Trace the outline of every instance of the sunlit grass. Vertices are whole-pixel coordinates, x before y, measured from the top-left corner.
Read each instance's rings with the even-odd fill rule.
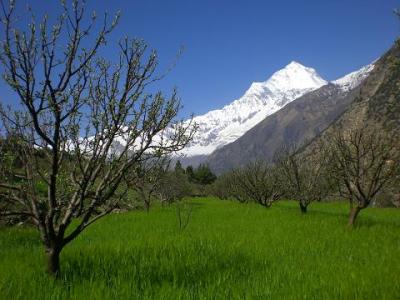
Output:
[[[196,299],[200,298],[217,299],[270,298],[355,299],[399,299],[400,292],[400,210],[370,208],[363,211],[354,230],[349,230],[346,225],[348,206],[343,203],[312,203],[306,216],[301,215],[295,202],[281,202],[268,209],[255,205],[209,199],[192,200],[195,206],[189,225],[183,232],[178,228],[175,207],[157,207],[148,214],[144,212],[135,212],[111,215],[96,223],[65,249],[62,254],[62,278],[57,281],[51,280],[44,272],[44,257],[42,248],[35,230],[26,228],[0,228],[0,299],[136,299],[152,298],[175,299]]]

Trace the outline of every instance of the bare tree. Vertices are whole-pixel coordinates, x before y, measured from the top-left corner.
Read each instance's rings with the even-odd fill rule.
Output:
[[[278,200],[281,195],[278,186],[277,178],[273,168],[267,164],[261,161],[255,161],[250,163],[246,166],[232,171],[231,183],[230,185],[233,189],[231,194],[241,202],[251,200],[267,208],[271,206],[274,201]]]
[[[320,155],[310,155],[306,157],[298,153],[298,147],[293,145],[291,146],[286,146],[280,150],[275,160],[276,165],[278,169],[278,175],[282,192],[287,198],[297,200],[302,213],[306,213],[309,204],[313,201],[320,201],[329,191],[329,187],[324,172],[323,159],[321,159]]]
[[[233,172],[232,171],[219,175],[217,178],[209,187],[207,191],[209,195],[217,196],[217,198],[225,200],[234,198],[240,202],[247,202],[246,197],[241,197],[240,193],[235,182]]]
[[[223,185],[219,188],[225,189],[224,193],[225,193],[227,198],[232,198],[242,203],[245,203],[251,200],[248,195],[247,190],[248,189],[243,188],[243,180],[242,176],[243,168],[241,169],[234,169],[220,177],[222,182],[223,180]]]
[[[324,145],[327,156],[327,165],[329,169],[329,175],[336,181],[340,194],[353,203],[349,216],[348,225],[353,226],[360,211],[370,205],[382,189],[395,178],[396,171],[399,167],[400,151],[396,135],[389,135],[383,129],[379,130],[371,130],[367,128],[363,128],[354,130],[346,130],[338,127],[327,139]]]
[[[148,86],[161,78],[156,75],[157,57],[155,51],[149,51],[145,43],[138,40],[122,39],[119,43],[119,52],[116,56],[116,63],[112,63],[101,57],[98,50],[105,45],[106,38],[117,25],[118,14],[110,24],[106,14],[97,32],[96,15],[86,21],[84,5],[79,0],[73,0],[71,7],[63,4],[63,12],[52,25],[46,15],[38,25],[33,16],[26,30],[19,30],[14,16],[15,6],[13,0],[7,5],[1,1],[5,38],[1,44],[1,60],[5,80],[22,103],[17,109],[2,109],[3,139],[7,140],[5,136],[15,136],[17,141],[10,145],[22,162],[22,168],[5,170],[7,176],[2,177],[0,185],[1,216],[23,215],[28,217],[38,228],[48,259],[48,272],[56,276],[60,270],[59,260],[62,249],[91,224],[112,211],[119,201],[128,195],[124,176],[139,164],[154,157],[159,157],[181,149],[190,141],[195,131],[191,123],[176,122],[176,116],[181,106],[175,90],[168,98],[160,92],[148,94]],[[45,186],[45,194],[40,191],[39,186]]]
[[[192,189],[190,184],[186,175],[183,171],[176,169],[172,171],[167,170],[163,172],[161,177],[156,187],[156,192],[162,204],[166,204],[164,203],[170,204],[174,202],[181,201],[184,197],[192,195]]]
[[[155,197],[165,175],[169,168],[170,162],[170,158],[163,156],[158,158],[154,157],[153,159],[146,161],[136,167],[127,177],[128,186],[137,193],[140,201],[143,202],[144,208],[147,212],[149,212],[152,201]]]

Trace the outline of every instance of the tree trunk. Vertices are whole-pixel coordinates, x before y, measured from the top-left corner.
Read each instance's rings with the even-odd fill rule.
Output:
[[[303,214],[307,213],[307,205],[303,204],[300,200],[299,204],[302,215]]]
[[[348,224],[349,227],[353,227],[354,224],[358,214],[359,214],[360,210],[361,210],[361,208],[357,206],[356,206],[352,208],[350,212]]]
[[[149,213],[150,207],[150,203],[149,202],[145,200],[144,203],[144,207],[146,212]]]
[[[270,203],[267,201],[263,202],[260,202],[260,204],[266,208],[270,208],[271,207],[271,203]]]
[[[351,197],[349,202],[350,206],[350,210],[354,209],[353,208],[353,202],[354,202],[352,197]]]
[[[60,258],[61,248],[56,246],[53,247],[47,248],[46,247],[47,263],[47,273],[52,276],[55,277],[59,276],[60,270]]]

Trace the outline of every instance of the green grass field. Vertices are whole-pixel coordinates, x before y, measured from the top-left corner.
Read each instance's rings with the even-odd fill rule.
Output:
[[[63,250],[61,261],[62,277],[55,282],[44,273],[44,255],[36,231],[28,228],[0,228],[0,299],[215,299],[400,299],[400,210],[368,208],[360,214],[357,227],[351,231],[346,227],[348,206],[343,203],[312,203],[306,216],[301,215],[295,202],[280,202],[267,209],[257,205],[207,199],[191,200],[195,208],[188,226],[183,232],[177,225],[176,209],[172,206],[164,208],[156,207],[148,213],[138,212],[111,215],[97,222]]]

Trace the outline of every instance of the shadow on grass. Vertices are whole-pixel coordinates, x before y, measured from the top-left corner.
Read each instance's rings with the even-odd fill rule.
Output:
[[[14,227],[9,227],[5,228],[0,228],[0,240],[5,242],[7,244],[7,248],[13,249],[31,247],[37,247],[42,245],[40,239],[39,234],[34,227],[30,228],[26,227],[22,228]]]
[[[389,218],[385,218],[383,217],[379,218],[368,214],[370,208],[366,208],[361,211],[357,218],[354,228],[367,227],[379,226],[379,225],[396,227],[400,227],[400,220]],[[340,218],[344,225],[346,225],[349,217],[350,210],[349,206],[346,211],[345,208],[341,209],[335,208],[324,208],[316,207],[311,204],[308,208],[307,213],[303,216],[311,216],[315,217],[322,216],[325,218],[336,219]],[[299,215],[301,214],[299,207],[286,205],[288,206],[281,206],[280,209],[285,210],[298,211]]]
[[[325,215],[330,216],[336,216],[334,217],[341,216],[348,216],[348,212],[343,210],[338,210],[340,209],[336,208],[329,210],[326,208],[321,209],[320,207],[316,207],[312,205],[312,203],[308,206],[307,211],[308,212],[304,215],[310,215],[316,213]],[[290,205],[285,205],[283,206],[279,206],[279,209],[286,210],[294,211],[298,211],[299,215],[301,212],[299,206]]]
[[[70,253],[63,258],[63,283],[67,285],[79,281],[105,281],[107,285],[114,286],[120,281],[129,281],[139,290],[154,286],[169,285],[183,287],[192,287],[201,285],[223,277],[223,274],[234,274],[238,280],[251,276],[251,273],[258,269],[267,268],[265,261],[258,262],[239,251],[230,253],[198,247],[186,250],[171,247],[166,249],[158,248],[143,248],[127,251],[107,251],[98,249],[95,257],[89,253]]]
[[[179,204],[183,204],[187,205],[187,209],[189,206],[192,211],[197,211],[201,209],[205,208],[206,204],[205,203],[197,202],[189,200],[184,200],[184,202],[180,203],[173,203],[162,206],[161,207],[163,212],[168,212],[171,210],[175,210]]]

